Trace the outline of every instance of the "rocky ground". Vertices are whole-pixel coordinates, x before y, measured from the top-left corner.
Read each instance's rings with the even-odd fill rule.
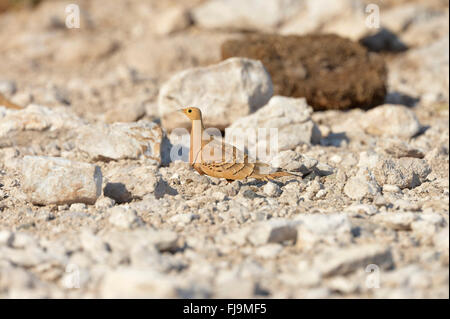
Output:
[[[0,93],[3,99],[26,108],[17,110],[0,106],[0,298],[108,298],[112,297],[207,298],[449,298],[449,86],[448,1],[379,1],[381,29],[367,28],[364,7],[370,2],[358,1],[239,1],[126,1],[77,1],[81,8],[81,28],[65,28],[65,1],[44,1],[32,9],[6,10],[0,16]],[[279,152],[270,158],[271,164],[294,172],[300,177],[285,177],[270,183],[249,180],[231,182],[199,175],[185,162],[188,143],[180,128],[190,123],[173,111],[185,105],[198,106],[204,112],[206,125],[216,127],[228,136],[247,128],[277,128]],[[344,38],[315,34],[335,33]]]

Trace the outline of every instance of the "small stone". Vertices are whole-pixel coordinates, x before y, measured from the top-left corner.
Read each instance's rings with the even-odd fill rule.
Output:
[[[111,198],[107,197],[102,197],[98,199],[95,204],[96,209],[100,209],[99,210],[110,208],[114,206],[115,205],[115,201]]]
[[[0,80],[0,94],[6,95],[7,96],[11,96],[15,94],[17,90],[17,87],[15,82],[14,81],[6,80]]]
[[[219,192],[214,192],[212,195],[212,197],[216,200],[220,202],[225,200],[227,196],[225,193],[221,192],[217,191]]]
[[[70,211],[82,211],[86,209],[87,208],[86,204],[82,203],[74,203],[70,205]]]
[[[370,216],[374,215],[378,213],[378,209],[373,205],[363,204],[355,204],[346,208],[346,211],[352,212],[356,214],[366,214]]]
[[[348,180],[344,187],[344,192],[349,198],[359,200],[365,198],[373,198],[379,194],[379,186],[371,175],[364,171],[360,171],[357,175],[350,178]]]
[[[109,214],[109,222],[113,225],[125,229],[129,229],[134,228],[142,224],[142,222],[138,216],[136,210],[121,206],[116,206],[108,209],[107,213]]]
[[[72,161],[61,158],[38,156],[25,156],[23,160],[22,173],[23,177],[22,182],[22,189],[27,194],[28,200],[34,204],[47,205],[54,204],[59,205],[77,203],[94,204],[101,193],[102,175],[100,168],[94,165],[86,163]]]
[[[264,185],[264,193],[268,196],[272,197],[276,197],[280,195],[282,192],[281,188],[276,184],[272,182],[268,181],[266,185]]]
[[[183,213],[181,214],[177,214],[173,216],[169,219],[169,222],[181,225],[185,225],[190,223],[190,222],[199,216],[191,213]]]
[[[327,193],[327,190],[323,189],[322,189],[318,191],[315,196],[316,198],[320,199],[325,197]]]
[[[256,246],[265,244],[270,243],[281,243],[287,241],[291,241],[295,242],[297,235],[297,230],[294,222],[286,220],[278,219],[274,219],[269,221],[259,222],[254,228],[248,235],[247,238],[252,244]]]
[[[401,191],[401,190],[397,185],[385,184],[382,187],[383,193],[400,193]]]

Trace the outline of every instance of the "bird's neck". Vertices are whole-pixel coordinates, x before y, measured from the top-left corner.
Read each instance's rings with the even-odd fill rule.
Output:
[[[202,139],[204,128],[203,124],[202,119],[198,120],[192,120],[191,123],[190,148],[189,158],[189,162],[192,166],[194,164],[195,156],[200,152],[202,145]],[[201,159],[202,158],[198,157],[197,160]]]

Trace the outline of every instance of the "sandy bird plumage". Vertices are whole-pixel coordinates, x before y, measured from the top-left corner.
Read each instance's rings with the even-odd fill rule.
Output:
[[[261,180],[267,180],[274,179],[283,176],[298,176],[288,172],[274,169],[267,164],[255,161],[251,161],[248,156],[234,146],[217,139],[204,139],[204,128],[201,111],[195,107],[189,107],[180,110],[190,119],[192,124],[191,128],[189,162],[199,173],[214,177],[224,178],[229,181],[236,180],[241,180],[250,177]]]

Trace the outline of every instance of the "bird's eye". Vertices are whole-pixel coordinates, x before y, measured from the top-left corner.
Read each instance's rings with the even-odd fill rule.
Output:
[[[189,108],[188,113],[191,113],[193,111],[190,109]]]

